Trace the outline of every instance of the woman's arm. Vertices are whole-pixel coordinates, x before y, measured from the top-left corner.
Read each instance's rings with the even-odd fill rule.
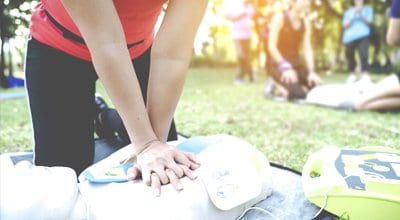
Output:
[[[148,112],[153,129],[159,140],[165,143],[175,109],[182,91],[193,49],[194,38],[207,5],[208,0],[170,0],[163,21],[157,34],[152,48],[149,83],[148,87],[147,102]],[[167,147],[160,145],[145,150],[146,155],[138,157],[138,161],[150,168],[141,169],[142,175],[147,177],[145,182],[152,185],[154,189],[160,191],[160,183],[164,184],[171,182],[177,190],[183,189],[178,180],[184,174],[192,178],[196,178],[190,170],[199,167],[193,156],[183,153],[175,148],[165,149]],[[162,160],[166,168],[164,173],[164,167],[159,167],[158,176],[153,176],[151,168],[153,163],[158,161],[151,158],[157,158]],[[178,163],[179,167],[173,166],[169,169],[174,162]],[[164,160],[171,157],[172,161]]]
[[[268,37],[268,50],[271,56],[276,63],[278,63],[283,60],[284,60],[284,58],[281,54],[277,46],[279,37],[279,34],[281,30],[283,25],[284,15],[281,13],[276,13],[273,17],[271,21],[269,30],[270,30]]]
[[[364,23],[368,24],[366,25],[371,25],[373,20],[373,9],[369,7],[363,7],[361,11],[359,13],[360,17]]]
[[[165,142],[176,106],[180,97],[188,68],[189,62],[192,56],[193,44],[197,29],[200,23],[207,5],[208,0],[170,0],[164,19],[156,36],[152,49],[150,73],[147,103],[151,124],[158,138]]]
[[[117,13],[112,1],[84,0],[86,1],[62,0],[64,6],[79,29],[90,51],[95,69],[106,89],[110,97],[120,114],[132,142],[134,152],[137,157],[137,166],[133,169],[132,174],[135,178],[141,172],[143,180],[146,184],[153,187],[155,195],[160,195],[160,185],[171,182],[180,191],[182,187],[178,179],[184,175],[194,178],[190,170],[198,167],[193,156],[179,151],[174,147],[161,142],[158,137],[153,129],[148,112],[146,110],[142,97],[138,82],[127,48],[123,30]],[[163,70],[167,70],[171,66],[166,66]],[[173,61],[177,57],[171,56]],[[185,46],[188,42],[182,42]],[[158,94],[160,96],[168,93]],[[189,29],[189,27],[179,27]],[[180,36],[174,36],[180,38]]]
[[[304,37],[303,40],[304,54],[306,63],[308,70],[309,73],[313,73],[315,71],[314,64],[314,57],[313,50],[311,42],[311,36],[312,34],[310,21],[308,19],[304,19],[305,29]]]
[[[86,1],[66,0],[61,0],[64,6],[79,29],[90,51],[93,63],[97,73],[113,103],[116,107],[123,120],[136,152],[141,152],[148,142],[158,139],[153,130],[146,110],[144,104],[136,75],[129,55],[123,30],[116,10],[112,1],[84,0]]]
[[[283,23],[284,17],[283,13],[278,13],[273,16],[271,23],[269,36],[268,41],[268,50],[273,60],[277,63],[278,63],[280,74],[281,72],[281,81],[284,83],[289,83],[287,84],[295,83],[298,81],[297,74],[289,62],[287,62],[281,53],[278,48],[278,41],[280,32],[283,26]]]
[[[307,67],[308,71],[307,84],[311,87],[317,86],[322,84],[322,81],[315,71],[314,56],[311,40],[312,36],[312,28],[309,20],[306,18],[305,20],[304,18],[305,29],[304,40],[303,38],[304,43],[303,48],[304,46],[304,54]]]
[[[229,20],[233,22],[236,21],[237,21],[245,17],[247,15],[245,14],[247,13],[243,12],[237,15],[225,14],[224,17]]]
[[[390,18],[389,21],[388,29],[387,33],[386,38],[387,43],[392,46],[400,47],[400,18]]]
[[[343,17],[342,24],[343,29],[345,29],[349,28],[352,23],[354,20],[356,15],[356,11],[354,10],[352,14],[350,14],[350,9],[349,9],[344,13]]]

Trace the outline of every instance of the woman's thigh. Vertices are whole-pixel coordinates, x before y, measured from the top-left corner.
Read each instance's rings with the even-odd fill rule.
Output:
[[[95,84],[97,76],[91,63],[73,57],[31,39],[28,44],[28,48],[26,60],[26,85],[28,93],[34,136],[35,163],[38,165],[51,166],[65,166],[73,168],[78,173],[91,164],[93,160],[94,136],[94,102]]]

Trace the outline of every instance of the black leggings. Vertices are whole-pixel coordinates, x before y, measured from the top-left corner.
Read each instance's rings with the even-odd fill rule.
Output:
[[[352,42],[346,45],[345,53],[348,64],[348,69],[350,72],[354,72],[356,67],[355,52],[356,48],[358,51],[361,63],[361,71],[363,72],[368,71],[369,67],[368,60],[368,55],[369,39],[370,38],[367,37],[360,39]]]
[[[236,47],[240,47],[241,48],[235,48],[239,51],[237,51],[237,57],[239,64],[239,72],[237,76],[237,78],[242,80],[247,74],[251,82],[252,81],[256,80],[253,77],[251,63],[251,43],[249,39],[239,39],[241,40],[237,40],[236,39],[237,43]]]
[[[30,110],[33,128],[34,142],[35,164],[45,166],[65,166],[73,168],[78,174],[93,163],[94,153],[94,144],[95,94],[97,75],[91,62],[84,61],[52,48],[39,42],[34,39],[30,39],[28,43],[28,47],[26,59],[26,83],[29,99]],[[148,49],[144,54],[132,61],[140,84],[144,100],[146,99],[148,78],[149,78],[150,54],[151,49]],[[173,122],[169,136],[169,140],[176,140],[176,131]]]

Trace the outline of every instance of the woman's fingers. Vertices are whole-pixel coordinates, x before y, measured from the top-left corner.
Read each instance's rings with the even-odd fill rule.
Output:
[[[181,191],[183,189],[183,185],[180,183],[179,179],[176,175],[176,173],[172,170],[167,168],[166,170],[165,170],[168,177],[170,181],[170,182],[174,187],[177,191]]]
[[[179,178],[183,177],[184,173],[182,169],[177,163],[173,162],[166,166],[166,169],[169,169],[175,173],[175,175]]]
[[[141,174],[139,167],[135,165],[135,166],[129,169],[127,173],[129,174],[127,176],[128,180],[135,180],[138,176],[139,178],[140,172]]]
[[[200,167],[200,163],[197,159],[193,153],[188,152],[184,152],[184,154],[188,157],[191,162],[190,168],[194,170],[195,169],[199,168]]]
[[[161,168],[154,169],[153,172],[157,174],[158,178],[161,182],[164,185],[169,183],[170,182],[169,177],[166,173],[166,169],[163,167],[159,167]]]
[[[142,171],[142,177],[143,181],[146,185],[150,186],[152,185],[152,181],[151,177],[152,173],[150,169],[146,168],[142,168],[141,173]]]
[[[188,159],[192,161],[192,162],[199,163],[199,162],[193,153],[189,152],[183,152],[188,158]]]
[[[133,179],[141,174],[144,183],[152,188],[155,196],[159,196],[161,192],[161,185],[171,183],[178,192],[184,188],[179,179],[185,176],[193,180],[198,176],[192,171],[197,169],[200,165],[194,154],[181,151],[172,146],[156,142],[149,148],[138,155],[137,162],[137,167],[132,168],[129,172],[129,179]]]
[[[157,172],[146,169],[142,170],[142,177],[145,184],[151,186],[154,196],[160,196],[161,192],[161,186],[166,184],[171,183],[176,190],[179,191],[183,190],[183,185],[180,181],[180,177],[186,176],[192,180],[194,180],[197,178],[197,174],[189,167],[185,165],[180,164],[176,164],[176,167],[173,169],[169,168],[165,168],[164,172],[159,171]],[[132,174],[136,172],[140,172],[138,168],[134,167],[130,172]],[[179,169],[179,172],[175,171]],[[177,173],[182,173],[178,175]]]
[[[183,152],[179,151],[178,152],[174,158],[176,163],[179,164],[186,166],[192,169],[196,169],[198,168],[200,164],[197,160],[195,156],[191,153],[187,152]]]
[[[281,80],[283,83],[287,83],[287,82],[286,78],[284,74],[282,74],[281,79]]]
[[[152,173],[151,174],[151,186],[153,190],[153,195],[158,197],[159,195],[160,197],[161,191],[161,182],[159,177],[156,172],[155,174],[154,172]]]
[[[169,183],[173,185],[173,186],[177,191],[181,191],[184,188],[182,184],[179,179],[180,179],[172,169],[166,168],[165,173],[168,179]],[[153,194],[156,196],[159,196],[161,192],[161,184],[167,184],[163,182],[157,173],[153,172],[152,174],[151,172],[151,186],[153,190]],[[197,175],[188,167],[183,165],[179,165],[180,168],[186,177],[187,176],[193,180],[197,178]]]
[[[162,166],[157,166],[156,168],[152,169],[149,168],[143,169],[142,174],[143,181],[147,184],[145,185],[151,185],[153,184],[153,180],[152,178],[155,173],[157,175],[157,179],[162,183],[160,184],[167,184],[170,182],[168,177],[166,174],[165,168]]]
[[[197,174],[190,169],[189,167],[181,165],[181,169],[183,170],[185,176],[189,177],[191,180],[195,180],[197,178]]]

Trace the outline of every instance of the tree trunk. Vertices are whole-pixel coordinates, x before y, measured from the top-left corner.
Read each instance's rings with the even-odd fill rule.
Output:
[[[1,36],[1,53],[0,70],[0,87],[4,88],[8,88],[8,84],[7,79],[5,75],[5,67],[4,50],[4,40]]]
[[[14,76],[14,68],[13,63],[12,54],[10,42],[8,39],[8,44],[9,48],[8,53],[8,76],[10,76],[10,77]]]
[[[2,12],[0,16],[0,37],[1,41],[0,52],[1,52],[0,57],[0,87],[7,88],[8,86],[7,79],[4,72],[5,68],[4,49],[5,34],[4,14],[4,4],[3,0],[0,0],[0,11]]]

